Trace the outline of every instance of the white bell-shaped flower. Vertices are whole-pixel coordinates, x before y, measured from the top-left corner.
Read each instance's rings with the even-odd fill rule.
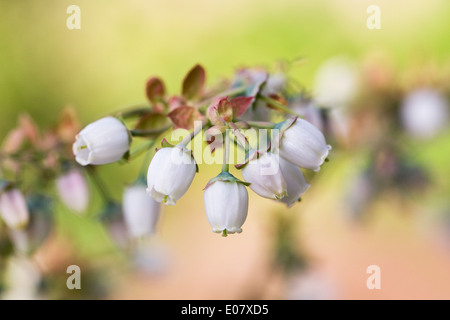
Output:
[[[302,194],[306,192],[310,185],[306,180],[302,172],[298,167],[286,160],[280,157],[280,167],[286,183],[287,191],[287,195],[279,201],[285,203],[289,207],[295,204],[300,198]]]
[[[94,122],[88,125],[76,136],[76,140],[73,145],[73,152],[78,163],[84,166],[89,165],[100,165],[114,162],[120,160],[129,149],[130,143],[130,135],[125,125],[119,120],[113,117],[105,117]]]
[[[246,182],[250,183],[250,188],[256,193],[264,198],[275,199],[282,199],[286,194],[286,183],[280,168],[280,158],[277,154],[273,154],[269,152],[265,152],[265,153],[249,161],[242,170],[242,176]]]
[[[248,193],[244,184],[236,179],[235,181],[231,180],[229,181],[217,179],[219,180],[212,182],[208,184],[204,193],[204,200],[206,213],[208,221],[212,227],[212,232],[221,233],[225,236],[228,234],[238,233],[242,232],[242,226],[246,219],[248,211]]]
[[[146,187],[142,185],[134,185],[128,187],[124,190],[122,203],[124,218],[130,236],[134,238],[139,238],[148,235],[153,234],[159,217],[161,204],[148,195],[146,191]]]
[[[194,178],[197,168],[196,162],[192,156],[191,152],[182,146],[176,146],[163,148],[156,152],[149,166],[147,177],[147,182],[148,186],[147,191],[156,201],[169,205],[175,205],[176,201],[182,197],[188,190]]]
[[[77,213],[82,213],[86,211],[89,201],[89,190],[85,179],[82,173],[77,169],[72,169],[59,177],[56,182],[57,188],[59,194],[61,199],[66,206],[71,209]]]
[[[0,196],[0,213],[4,221],[9,228],[14,229],[21,229],[27,226],[29,219],[29,212],[25,198],[21,191],[17,189],[12,189],[3,192]]]
[[[328,156],[331,146],[326,143],[325,138],[321,131],[317,129],[314,125],[303,119],[297,118],[295,122],[286,129],[282,134],[279,143],[279,151],[281,156],[292,163],[299,167],[316,171],[320,171],[320,167]]]

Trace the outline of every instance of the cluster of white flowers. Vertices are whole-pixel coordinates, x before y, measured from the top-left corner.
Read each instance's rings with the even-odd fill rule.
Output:
[[[247,185],[257,194],[262,197],[277,200],[291,207],[308,188],[309,184],[306,180],[300,168],[318,171],[327,157],[331,147],[327,145],[324,136],[317,128],[307,121],[299,118],[292,118],[273,126],[280,129],[276,142],[280,146],[269,151],[250,150],[251,157],[241,168],[244,181],[240,181],[228,172],[223,172],[209,182],[204,193],[204,199],[207,218],[214,232],[225,234],[240,233],[248,211],[248,200]],[[182,143],[175,146],[161,148],[155,154],[148,168],[147,177],[147,188],[140,186],[133,186],[125,190],[123,200],[123,213],[131,234],[136,237],[154,232],[160,209],[160,204],[173,205],[185,194],[193,182],[197,169],[197,164],[191,152]],[[127,128],[121,121],[107,117],[90,124],[80,132],[73,146],[75,156],[80,165],[103,164],[117,161],[128,151],[130,140]],[[61,178],[59,185],[63,188],[80,182],[64,182],[68,180],[78,180],[77,176],[71,173],[65,178]],[[85,197],[80,191],[77,200],[83,204]]]

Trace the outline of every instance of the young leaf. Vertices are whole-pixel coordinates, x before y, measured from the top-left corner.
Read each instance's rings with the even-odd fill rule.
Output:
[[[160,79],[156,77],[152,77],[147,81],[146,86],[146,95],[149,100],[153,103],[159,102],[157,101],[165,96],[165,88],[164,83]]]
[[[235,118],[239,118],[246,111],[248,107],[250,107],[254,100],[254,97],[237,97],[230,100],[230,101],[233,112],[234,119]]]
[[[182,95],[188,100],[192,100],[198,98],[202,95],[204,88],[206,75],[203,67],[198,64],[192,68],[188,73],[184,79],[182,87]]]
[[[175,129],[180,128],[188,129],[188,130],[193,128],[195,119],[196,120],[200,120],[202,116],[198,110],[193,107],[189,106],[182,106],[176,109],[175,109],[168,114],[168,116],[172,121],[174,124]]]

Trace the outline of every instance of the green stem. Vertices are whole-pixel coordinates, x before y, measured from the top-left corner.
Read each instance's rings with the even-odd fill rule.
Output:
[[[229,172],[229,150],[230,146],[228,134],[225,134],[224,145],[223,149],[224,151],[222,168],[222,172]]]
[[[114,112],[114,116],[118,114],[122,116],[121,117],[125,119],[128,118],[138,117],[148,113],[151,111],[150,106],[144,104],[141,104],[129,107],[128,107],[122,111]]]
[[[203,125],[195,127],[193,131],[190,134],[183,138],[183,140],[178,144],[186,147],[192,139],[208,125],[208,124],[206,121]]]
[[[138,175],[138,179],[142,177],[146,178],[147,169],[148,171],[148,166],[152,157],[153,152],[152,148],[155,144],[156,143],[156,139],[149,144],[148,149],[143,162],[139,171]]]
[[[263,96],[264,95],[260,95],[257,97],[266,102],[273,107],[274,107],[279,110],[289,114],[296,115],[298,116],[298,114],[283,104],[276,100],[269,97]]]
[[[113,201],[113,199],[100,177],[93,166],[88,165],[86,168],[95,185],[99,191],[105,202],[108,203]]]
[[[155,140],[151,140],[147,143],[142,143],[131,152],[129,157],[131,161],[139,156],[144,152],[148,150],[155,144],[156,140],[155,138]]]
[[[244,147],[246,153],[248,151],[250,147],[249,143],[247,139],[240,131],[232,121],[228,122],[228,126],[233,130],[233,132],[237,139],[240,144]]]
[[[207,109],[209,105],[215,98],[219,97],[232,96],[243,93],[247,90],[247,86],[240,86],[238,87],[229,89],[222,92],[211,97],[207,98],[203,100],[199,103],[200,106],[199,111],[203,112]]]
[[[173,124],[169,124],[165,126],[160,128],[147,130],[130,130],[131,135],[134,137],[144,137],[153,136],[161,133],[171,128]]]
[[[252,127],[260,129],[272,129],[277,125],[271,122],[255,121],[244,121],[251,127]]]

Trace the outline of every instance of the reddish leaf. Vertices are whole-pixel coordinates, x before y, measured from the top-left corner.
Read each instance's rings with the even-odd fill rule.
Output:
[[[165,93],[165,88],[164,84],[160,79],[156,77],[152,77],[147,81],[146,86],[146,93],[147,97],[152,103],[156,103],[159,99],[164,97]]]
[[[198,64],[192,68],[188,73],[184,79],[182,87],[182,94],[187,100],[191,100],[199,97],[202,95],[204,88],[206,76],[205,71],[203,67]]]
[[[170,97],[168,102],[169,106],[169,110],[171,111],[180,107],[186,104],[186,102],[184,98],[179,96],[173,96],[171,97]]]
[[[234,118],[239,118],[246,111],[248,107],[250,107],[254,100],[254,97],[236,97],[231,100],[231,105],[233,112]]]
[[[196,120],[200,120],[202,116],[198,110],[193,107],[189,106],[182,106],[176,109],[175,109],[168,114],[168,116],[172,121],[174,123],[175,129],[180,128],[188,129],[188,130],[193,128],[194,126],[194,121]]]

